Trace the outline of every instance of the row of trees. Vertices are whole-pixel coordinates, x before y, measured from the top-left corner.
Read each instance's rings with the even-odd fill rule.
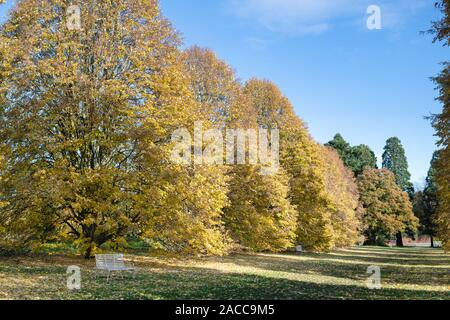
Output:
[[[323,147],[312,139],[303,121],[296,116],[290,102],[271,81],[254,79],[241,83],[231,68],[210,50],[196,47],[181,51],[179,38],[167,20],[161,16],[157,0],[124,0],[81,3],[82,30],[68,30],[64,13],[70,4],[64,0],[21,0],[0,31],[0,250],[30,247],[50,241],[71,240],[89,257],[100,248],[115,249],[126,244],[130,238],[145,239],[154,249],[195,254],[224,254],[237,247],[255,251],[281,251],[300,243],[309,250],[322,251],[352,245],[365,238],[367,243],[375,244],[404,231],[414,231],[417,224],[404,182],[403,157],[397,157],[402,148],[394,141],[385,153],[385,170],[376,170],[376,157],[367,146],[352,147],[337,140]],[[259,165],[180,165],[170,161],[174,144],[170,136],[179,128],[194,128],[195,121],[202,121],[204,128],[279,128],[281,169],[274,175],[262,175]]]
[[[408,170],[408,164],[404,149],[399,139],[394,137],[387,140],[383,155],[383,169],[379,170],[377,164],[377,159],[374,152],[367,145],[352,146],[338,133],[327,145],[335,149],[343,160],[347,167],[352,170],[358,180],[358,184],[361,204],[363,208],[363,214],[362,219],[366,244],[375,245],[383,245],[395,234],[397,238],[397,246],[403,246],[403,232],[415,233],[419,224],[418,218],[414,215],[411,201],[414,196],[414,189],[410,180],[411,175]]]
[[[0,29],[0,130],[3,165],[1,172],[0,246],[4,249],[31,246],[55,240],[73,240],[88,258],[100,247],[113,248],[124,245],[131,236],[145,239],[155,248],[170,251],[205,254],[224,254],[236,245],[252,250],[283,250],[299,242],[311,250],[326,250],[355,243],[359,236],[358,198],[355,181],[336,154],[313,141],[302,121],[296,117],[290,103],[272,82],[253,79],[241,85],[232,69],[208,50],[194,48],[181,52],[179,39],[168,21],[161,15],[156,0],[131,0],[88,2],[81,4],[82,30],[67,29],[65,13],[70,2],[62,0],[44,1],[20,0],[9,19]],[[282,169],[273,176],[261,176],[258,166],[181,166],[170,161],[173,145],[171,134],[180,128],[193,128],[194,121],[203,121],[204,128],[280,128]]]

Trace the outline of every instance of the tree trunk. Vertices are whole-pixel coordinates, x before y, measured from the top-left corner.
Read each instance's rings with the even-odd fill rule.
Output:
[[[90,244],[85,253],[84,258],[87,260],[91,258],[92,250],[93,250],[93,246],[94,245]]]
[[[364,246],[375,246],[377,244],[376,237],[377,239],[376,234],[369,234],[367,238],[365,242],[364,241]]]
[[[431,248],[434,248],[434,237],[432,236],[430,236],[431,240]]]
[[[404,247],[403,238],[402,232],[398,232],[396,238],[397,236],[397,240],[396,243],[397,247]]]

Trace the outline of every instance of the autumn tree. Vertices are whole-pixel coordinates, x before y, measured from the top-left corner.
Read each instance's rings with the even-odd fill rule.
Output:
[[[296,222],[296,214],[288,199],[289,181],[284,172],[280,171],[273,175],[262,175],[260,165],[252,164],[235,164],[228,167],[229,183],[230,189],[228,194],[229,206],[224,209],[223,221],[233,240],[240,246],[253,251],[277,251],[284,250],[294,245]],[[184,53],[184,59],[191,88],[200,108],[199,112],[205,121],[209,121],[214,129],[258,129],[256,114],[243,93],[241,85],[232,69],[215,55],[211,50],[195,47],[187,49]]]
[[[443,65],[443,70],[434,80],[438,86],[439,92],[438,100],[443,104],[443,111],[433,117],[433,125],[439,138],[438,145],[440,149],[439,158],[436,164],[436,180],[438,187],[439,208],[437,221],[439,230],[439,236],[447,250],[450,250],[450,141],[450,62],[446,61]],[[450,1],[446,0],[441,0],[435,4],[441,11],[443,15],[442,19],[433,23],[433,27],[431,31],[435,34],[435,42],[442,41],[445,47],[450,45]]]
[[[0,186],[3,186],[5,182],[4,179],[4,168],[6,160],[5,159],[5,154],[4,156],[5,151],[0,148],[1,153],[0,154]],[[4,195],[2,192],[2,188],[0,188],[0,219],[4,217],[4,207],[8,204],[7,199],[5,199]],[[0,236],[0,252],[5,250],[8,249],[4,237]],[[6,231],[0,222],[0,235],[2,235],[6,233]]]
[[[412,200],[414,196],[414,188],[411,182],[410,183],[411,175],[408,169],[408,163],[405,152],[400,140],[396,137],[388,139],[384,148],[383,159],[383,168],[387,169],[394,173],[397,183],[403,191],[407,192]],[[404,246],[403,241],[403,236],[400,232],[396,235],[397,241],[397,246],[402,247]]]
[[[384,245],[386,240],[395,235],[408,229],[415,230],[418,224],[418,219],[414,216],[411,203],[408,194],[399,187],[396,182],[395,175],[388,170],[366,169],[363,174],[358,177],[358,183],[361,201],[363,206],[363,223],[365,231],[367,245]]]
[[[328,147],[324,147],[322,153],[325,159],[326,168],[325,173],[325,186],[329,199],[329,209],[331,212],[331,222],[333,229],[333,241],[335,247],[341,247],[352,246],[356,244],[359,238],[361,229],[361,216],[362,212],[359,201],[359,196],[358,187],[353,172],[345,166],[338,153],[332,148]]]
[[[213,127],[221,129],[225,127],[246,128],[254,127],[256,123],[255,114],[251,107],[243,95],[241,82],[239,82],[233,69],[225,62],[219,59],[214,52],[209,49],[202,48],[195,46],[185,50],[183,54],[187,77],[189,78],[189,85],[198,104],[197,114],[201,115],[199,119],[203,118],[205,121],[209,121]]]
[[[237,166],[232,174],[237,176],[231,181],[229,197],[231,205],[225,209],[224,220],[233,238],[240,245],[252,251],[281,251],[293,247],[296,238],[297,220],[297,213],[288,198],[289,189],[288,178],[286,174],[281,171],[274,175],[261,175],[259,168],[255,166]]]
[[[6,238],[17,242],[44,241],[47,234],[74,239],[87,258],[101,245],[113,247],[124,244],[127,235],[134,234],[149,237],[153,244],[164,249],[200,253],[222,253],[226,248],[220,216],[222,207],[226,204],[226,190],[223,175],[212,168],[194,168],[170,163],[172,132],[182,126],[188,126],[194,119],[195,102],[188,87],[178,47],[180,42],[169,22],[160,14],[157,0],[125,0],[80,3],[81,28],[71,27],[69,2],[60,0],[43,1],[23,0],[18,3],[10,18],[0,29],[0,93],[3,112],[0,122],[1,141],[10,149],[2,192],[9,202],[1,212],[1,225],[6,231]]]
[[[297,242],[309,250],[324,251],[330,250],[339,244],[346,244],[352,242],[353,234],[346,239],[344,234],[339,240],[338,232],[334,229],[337,209],[333,205],[333,197],[329,194],[335,190],[327,186],[327,166],[322,147],[311,138],[305,125],[295,114],[294,110],[289,101],[273,83],[265,80],[251,79],[245,84],[244,91],[254,107],[258,115],[258,125],[267,128],[279,128],[280,132],[281,165],[289,175],[290,181],[290,190],[289,194],[291,202],[296,208],[298,217],[297,232]],[[350,221],[349,233],[354,232],[354,221]],[[343,219],[352,219],[351,214]]]

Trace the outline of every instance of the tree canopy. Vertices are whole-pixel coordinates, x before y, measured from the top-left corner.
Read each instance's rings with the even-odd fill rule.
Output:
[[[408,194],[397,185],[394,174],[388,170],[384,169],[380,170],[376,169],[366,169],[362,175],[358,177],[358,183],[362,204],[364,209],[363,218],[364,228],[365,226],[366,243],[371,245],[382,244],[388,239],[395,235],[399,232],[403,232],[408,229],[416,230],[418,223],[418,219],[414,216],[411,203]]]
[[[0,34],[0,87],[2,111],[0,135],[7,151],[6,183],[2,183],[2,193],[9,201],[2,211],[2,223],[8,230],[4,238],[20,243],[39,240],[46,234],[74,238],[88,257],[101,245],[117,246],[125,242],[125,237],[134,234],[150,237],[155,244],[164,248],[217,253],[223,250],[220,214],[227,200],[223,177],[217,169],[179,167],[168,162],[171,149],[170,136],[174,130],[191,122],[196,107],[185,78],[178,47],[180,42],[169,22],[160,15],[157,1],[144,1],[86,2],[80,5],[83,17],[82,32],[66,28],[65,16],[68,2],[56,0],[42,2],[27,0],[19,2],[9,21],[3,25]]]
[[[395,175],[397,183],[403,191],[408,192],[411,196],[414,192],[413,184],[410,182],[411,178],[408,167],[408,162],[406,157],[405,150],[400,141],[397,137],[393,137],[388,139],[384,148],[383,159],[383,168],[390,170]]]
[[[432,246],[434,246],[433,238],[437,236],[437,214],[439,206],[438,193],[438,187],[436,177],[437,170],[436,166],[438,161],[439,153],[435,151],[426,180],[426,185],[424,191],[416,193],[414,200],[414,209],[415,215],[420,219],[420,231],[425,234],[430,235],[432,240]]]
[[[436,178],[438,186],[439,209],[438,213],[439,237],[443,242],[446,249],[450,250],[450,88],[450,62],[446,61],[442,71],[434,80],[438,87],[439,91],[439,95],[438,99],[443,105],[443,109],[441,113],[433,116],[433,123],[438,139],[439,157],[436,163]],[[435,41],[441,41],[446,46],[450,45],[450,0],[441,0],[435,4],[441,11],[443,15],[442,19],[433,23],[433,27],[431,31],[435,34]]]
[[[223,255],[237,249],[256,251],[283,251],[300,244],[311,251],[326,251],[356,244],[364,233],[370,243],[382,241],[394,233],[416,228],[417,221],[412,215],[411,203],[403,190],[409,180],[404,152],[399,141],[391,139],[385,151],[384,165],[394,171],[377,170],[377,158],[367,145],[351,146],[339,134],[325,147],[312,138],[304,121],[297,116],[290,101],[272,81],[253,78],[242,84],[232,68],[211,50],[197,47],[182,50],[179,35],[162,15],[157,0],[127,0],[79,3],[82,21],[79,29],[68,28],[68,2],[63,0],[23,0],[18,2],[9,19],[0,28],[0,250],[31,249],[51,241],[71,241],[87,259],[97,252],[126,248],[131,240],[145,241],[152,250],[199,255]],[[208,164],[197,162],[182,164],[172,161],[175,143],[173,134],[182,128],[191,134],[195,123],[201,123],[205,129],[219,129],[225,138],[229,130],[279,130],[280,167],[268,175],[261,164]],[[439,157],[424,195],[445,194],[445,150]],[[200,147],[188,145],[188,152],[208,149],[208,137],[200,132]],[[444,209],[438,216],[442,233],[446,233]],[[436,126],[444,133],[445,128],[437,117]],[[244,148],[246,158],[251,152],[247,143]],[[439,199],[446,209],[447,201]],[[260,147],[265,143],[258,137]]]
[[[377,159],[374,152],[366,145],[361,145],[352,147],[342,136],[341,134],[337,134],[332,141],[331,141],[325,145],[328,146],[336,150],[344,163],[347,167],[351,169],[356,176],[360,176],[366,168],[377,168]]]

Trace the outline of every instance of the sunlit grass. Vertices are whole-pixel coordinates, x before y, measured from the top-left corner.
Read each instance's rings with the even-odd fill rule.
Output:
[[[298,255],[291,254],[279,255],[274,254],[240,255],[218,258],[171,258],[153,257],[141,254],[128,256],[140,268],[137,277],[116,277],[108,282],[105,277],[94,278],[94,261],[87,261],[75,256],[50,256],[7,258],[0,258],[0,299],[441,299],[450,300],[450,256],[438,249],[386,248],[363,247],[338,250],[329,254],[315,254],[309,253]],[[66,270],[69,265],[79,265],[82,270],[82,290],[71,292],[66,288]],[[367,267],[372,265],[381,266],[383,290],[369,290],[366,286],[367,276]]]

